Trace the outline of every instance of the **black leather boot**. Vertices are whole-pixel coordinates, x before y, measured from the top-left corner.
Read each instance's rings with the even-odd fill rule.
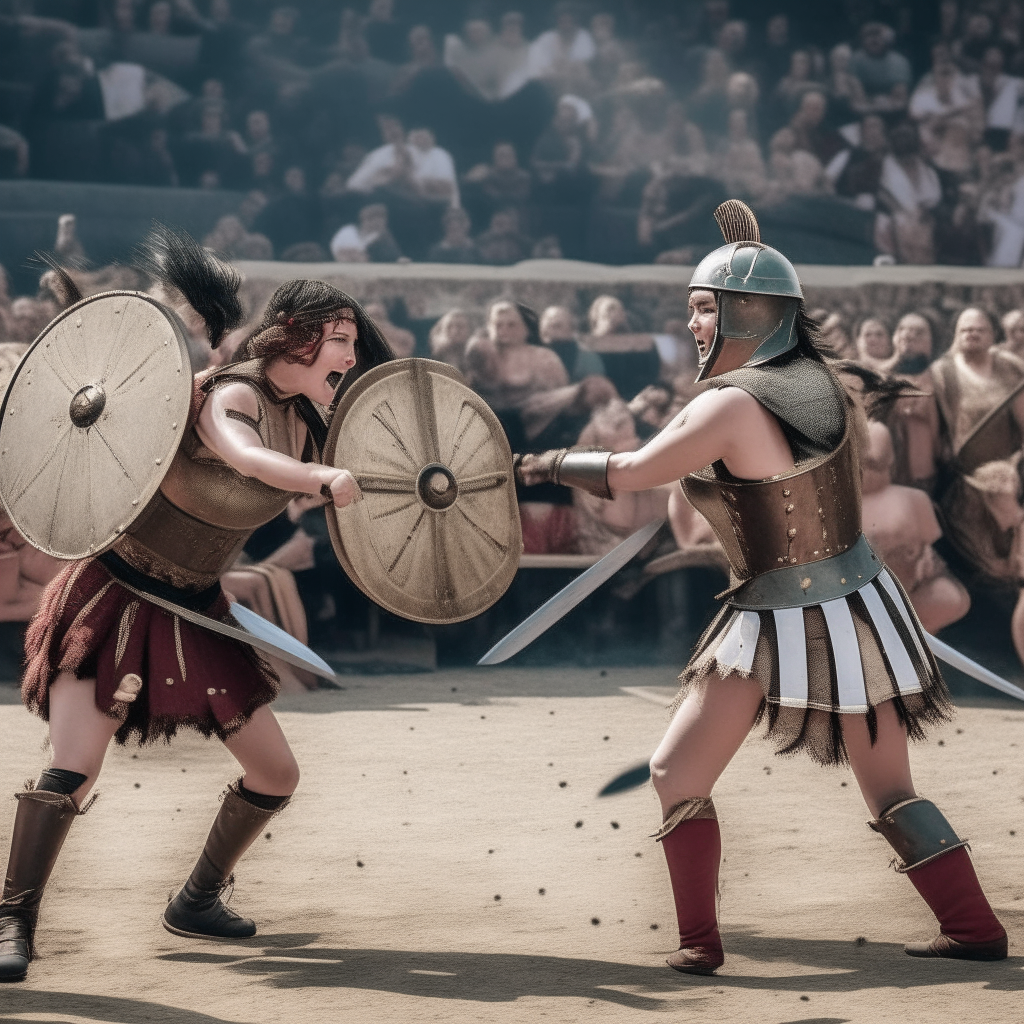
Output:
[[[18,801],[8,866],[0,907],[0,982],[19,981],[24,979],[33,956],[33,939],[42,895],[65,839],[75,818],[86,811],[91,802],[80,812],[70,796],[54,792],[30,790],[16,794]]]
[[[222,939],[226,940],[250,937],[256,934],[256,924],[251,920],[240,916],[225,905],[221,898],[225,889],[233,883],[233,870],[237,862],[271,819],[285,804],[273,810],[263,810],[241,797],[237,781],[230,786],[210,832],[204,849],[184,887],[169,903],[162,918],[163,926],[172,933],[191,938]]]

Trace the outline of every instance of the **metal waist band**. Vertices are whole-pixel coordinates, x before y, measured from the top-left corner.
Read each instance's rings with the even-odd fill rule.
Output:
[[[862,533],[857,540],[848,550],[824,559],[798,565],[787,566],[758,575],[719,595],[731,607],[744,610],[766,610],[817,605],[843,597],[855,592],[876,577],[883,568],[883,562],[872,550]]]
[[[137,569],[118,555],[115,551],[109,550],[96,558],[114,578],[138,591],[178,604],[194,612],[205,613],[222,593],[220,582],[198,593],[185,590],[149,576]]]

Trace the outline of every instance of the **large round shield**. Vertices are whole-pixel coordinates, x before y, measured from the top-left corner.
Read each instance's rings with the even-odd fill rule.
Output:
[[[191,367],[184,335],[176,319],[156,300],[137,292],[106,292],[76,303],[52,321],[18,364],[0,407],[0,496],[16,528],[37,548],[57,558],[74,559],[97,554],[110,547],[152,499],[173,458],[187,425],[192,389]]]
[[[352,471],[365,497],[341,510],[329,505],[326,515],[335,552],[350,578],[375,602],[403,618],[430,623],[452,623],[470,618],[489,608],[506,590],[516,572],[521,552],[521,535],[509,444],[497,419],[483,400],[464,384],[460,373],[448,364],[417,358],[392,361],[367,372],[344,395],[333,417],[324,458],[325,464]]]

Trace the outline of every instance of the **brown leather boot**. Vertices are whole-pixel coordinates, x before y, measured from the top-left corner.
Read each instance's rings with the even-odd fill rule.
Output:
[[[675,806],[654,838],[661,841],[670,873],[680,937],[680,948],[667,958],[668,965],[683,973],[711,975],[724,963],[724,953],[718,928],[716,907],[721,848],[720,833],[715,809],[711,798],[692,798]]]
[[[19,981],[24,979],[33,956],[33,939],[42,895],[65,839],[75,818],[87,810],[92,801],[80,812],[70,796],[54,792],[30,790],[16,794],[18,804],[12,837],[10,857],[0,907],[0,981]]]
[[[884,836],[898,855],[896,870],[907,875],[938,919],[941,934],[929,942],[909,943],[904,947],[908,956],[990,961],[1007,958],[1008,947],[1006,932],[994,914],[982,890],[966,848],[968,841],[960,839],[935,805],[925,799],[914,797],[895,803],[868,825]]]
[[[242,917],[227,907],[221,899],[223,891],[233,883],[233,869],[238,861],[274,815],[286,805],[287,800],[274,810],[263,810],[240,796],[239,785],[237,781],[230,785],[210,832],[204,849],[184,887],[167,906],[162,919],[163,926],[172,933],[191,938],[222,939],[226,940],[250,937],[257,933],[254,921]]]

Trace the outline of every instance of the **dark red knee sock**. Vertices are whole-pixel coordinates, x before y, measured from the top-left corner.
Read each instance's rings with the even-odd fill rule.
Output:
[[[680,935],[680,948],[700,947],[721,950],[722,944],[718,928],[716,906],[721,847],[719,825],[716,819],[701,818],[683,821],[661,840],[670,874]]]
[[[942,933],[958,942],[969,943],[982,943],[997,940],[1006,934],[995,915],[981,887],[966,849],[961,847],[939,857],[922,866],[907,872],[908,877],[937,918]]]

